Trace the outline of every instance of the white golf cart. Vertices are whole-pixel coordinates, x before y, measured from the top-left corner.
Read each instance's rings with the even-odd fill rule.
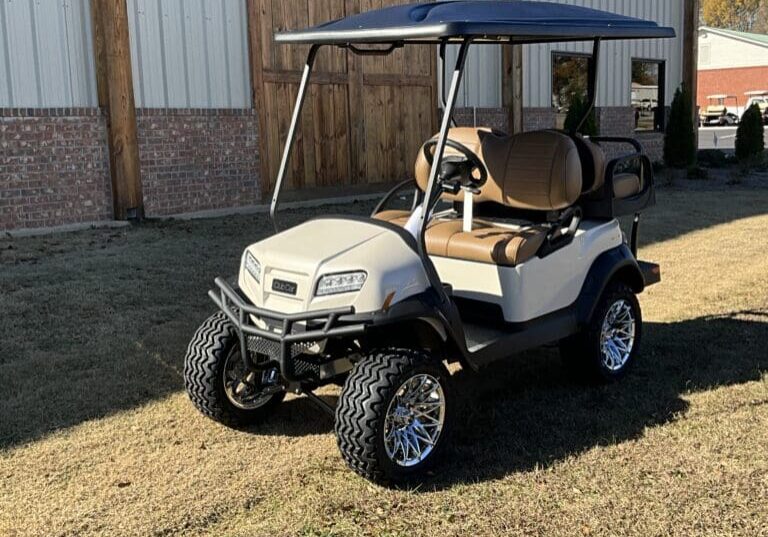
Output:
[[[704,127],[711,126],[729,126],[739,124],[739,116],[728,109],[728,101],[733,100],[735,105],[735,109],[738,109],[738,97],[731,95],[719,94],[717,95],[711,95],[707,97],[709,103],[707,107],[700,112],[700,126]]]
[[[747,100],[744,110],[745,112],[754,104],[758,105],[763,118],[763,123],[768,125],[768,90],[756,90],[754,91],[744,92]]]
[[[321,46],[342,47],[355,54],[386,54],[401,46],[437,46],[442,60],[449,44],[458,44],[458,54],[446,98],[441,96],[443,113],[439,134],[424,143],[415,159],[415,177],[387,194],[371,217],[326,216],[314,219],[248,246],[243,255],[236,287],[219,278],[210,296],[220,310],[202,324],[190,343],[184,369],[186,388],[193,403],[205,415],[232,426],[251,424],[267,416],[289,391],[304,395],[333,415],[340,453],[354,471],[375,482],[398,482],[424,471],[445,448],[458,405],[446,363],[459,362],[470,371],[536,346],[560,342],[563,356],[575,373],[603,382],[621,378],[638,356],[643,323],[636,294],[660,279],[659,265],[636,260],[639,213],[655,203],[652,165],[637,141],[623,138],[584,138],[575,132],[543,131],[509,135],[487,128],[453,127],[452,115],[470,46],[589,40],[594,46],[588,98],[594,107],[601,40],[674,37],[674,31],[650,22],[559,3],[460,1],[400,6],[364,13],[305,30],[276,34],[277,42],[311,44],[273,196],[271,216],[275,223],[279,197],[316,54]],[[344,384],[335,409],[314,394],[315,387],[331,383]],[[601,144],[624,144],[631,150],[624,156],[608,161]],[[629,239],[622,234],[617,216],[635,215]],[[407,192],[413,199],[410,209],[396,210],[390,204]]]

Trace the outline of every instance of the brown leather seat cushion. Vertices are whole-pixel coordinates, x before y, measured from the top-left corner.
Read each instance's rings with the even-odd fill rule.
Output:
[[[582,169],[580,157],[574,141],[564,134],[554,131],[537,131],[508,136],[484,128],[460,127],[449,129],[449,138],[462,144],[475,153],[484,163],[488,172],[488,180],[480,189],[480,193],[475,195],[475,202],[490,201],[513,208],[544,211],[559,210],[571,206],[582,193]],[[423,192],[426,188],[430,172],[430,167],[421,149],[417,157],[415,168],[416,181]],[[443,198],[450,201],[459,201],[463,199],[463,192],[456,195],[443,194]],[[453,148],[446,148],[446,155],[458,154]]]
[[[376,214],[373,218],[387,222],[393,223],[399,225],[404,226],[410,216],[411,212],[403,210],[385,210]]]
[[[582,193],[582,170],[580,157],[574,141],[566,135],[553,131],[541,131],[508,136],[483,128],[455,128],[450,130],[448,137],[465,145],[484,161],[488,172],[488,180],[475,197],[476,202],[489,201],[516,208],[546,211],[563,209],[573,204]],[[545,240],[548,229],[543,226],[532,226],[516,229],[512,229],[475,219],[472,232],[464,232],[462,219],[430,221],[426,233],[426,247],[430,255],[508,266],[516,266],[534,257]],[[421,150],[416,161],[416,180],[422,190],[426,189],[430,168]],[[378,219],[402,226],[407,223],[410,212],[389,210],[375,215]],[[443,194],[444,199],[455,201],[463,199],[463,193],[456,195]],[[594,149],[596,162],[602,154]],[[456,151],[447,147],[446,155]],[[605,165],[599,162],[598,171]]]
[[[613,182],[614,196],[617,198],[625,198],[633,196],[637,194],[641,191],[641,183],[640,179],[637,175],[629,173],[621,173],[623,174],[618,174],[613,177]]]
[[[434,220],[429,223],[425,237],[427,250],[430,255],[507,266],[516,266],[534,257],[546,238],[547,229],[540,226],[531,226],[517,230],[498,226],[490,222],[475,220],[472,232],[463,232],[463,221],[459,220]],[[389,210],[378,214],[374,217],[400,226],[405,225],[410,215],[408,211]]]
[[[508,266],[516,266],[534,257],[546,238],[547,229],[539,226],[526,227],[518,230],[511,229],[484,222],[475,221],[472,232],[464,232],[462,223],[459,219],[450,221],[438,222],[427,230],[426,237],[427,250],[430,255]]]

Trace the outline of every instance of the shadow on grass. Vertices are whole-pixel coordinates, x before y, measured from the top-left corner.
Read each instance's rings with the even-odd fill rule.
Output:
[[[646,323],[642,354],[636,366],[622,382],[602,387],[582,386],[571,380],[562,366],[556,349],[537,351],[510,363],[497,363],[479,375],[460,372],[456,379],[458,388],[466,395],[462,426],[457,430],[441,476],[426,484],[429,489],[482,480],[499,478],[510,473],[546,466],[597,446],[614,444],[641,437],[646,429],[676,420],[687,411],[688,403],[681,397],[687,393],[759,380],[768,367],[768,358],[764,345],[768,338],[768,311],[756,311],[670,323]]]
[[[647,428],[666,424],[682,417],[689,405],[682,397],[687,393],[759,380],[768,367],[768,356],[764,351],[764,342],[768,340],[768,311],[751,311],[674,323],[646,323],[643,354],[630,375],[620,383],[598,387],[581,385],[569,377],[555,349],[543,349],[495,364],[477,374],[461,371],[455,375],[456,391],[462,397],[462,411],[447,454],[437,476],[423,483],[422,491],[427,492],[460,484],[500,478],[511,473],[543,467],[599,446],[616,444],[641,437]],[[300,435],[333,432],[332,419],[319,411],[305,397],[286,402],[264,427],[251,429],[252,434],[279,434]],[[327,397],[327,402],[335,403],[335,397]]]
[[[598,446],[615,444],[641,437],[647,428],[662,425],[680,418],[689,408],[683,394],[758,380],[768,368],[768,356],[764,351],[764,342],[768,340],[768,311],[751,311],[674,323],[646,323],[643,354],[630,375],[620,383],[598,387],[582,385],[569,378],[555,349],[543,349],[495,364],[477,374],[461,371],[455,375],[456,389],[462,400],[462,411],[447,454],[437,476],[423,483],[422,491],[427,492],[460,484],[499,478],[511,473],[543,467]],[[332,432],[334,422],[304,397],[285,402],[267,424],[249,430],[254,434],[306,435]],[[335,405],[335,396],[325,396],[328,402]]]

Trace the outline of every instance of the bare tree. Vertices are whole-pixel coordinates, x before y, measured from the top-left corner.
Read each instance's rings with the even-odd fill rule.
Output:
[[[702,0],[702,19],[705,25],[716,27],[749,32],[756,31],[758,26],[764,26],[768,24],[765,20],[765,16],[759,16],[766,13],[768,1],[764,0]]]

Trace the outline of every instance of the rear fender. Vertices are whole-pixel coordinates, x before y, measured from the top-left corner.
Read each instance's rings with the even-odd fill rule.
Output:
[[[623,244],[605,252],[596,259],[590,268],[576,303],[577,322],[581,326],[588,324],[591,319],[600,298],[609,284],[614,281],[621,281],[630,287],[635,294],[643,291],[645,286],[643,275],[634,256],[627,245]]]

